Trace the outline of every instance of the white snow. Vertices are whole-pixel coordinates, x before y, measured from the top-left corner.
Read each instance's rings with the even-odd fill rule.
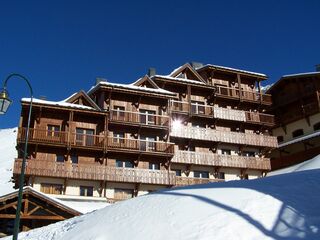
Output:
[[[117,87],[125,89],[135,90],[140,91],[151,92],[160,94],[171,95],[177,95],[174,93],[160,88],[156,88],[158,89],[144,87],[136,86],[132,84],[124,84],[114,83],[103,81],[100,82],[89,90],[88,93],[89,94],[101,85],[106,86]]]
[[[205,65],[197,69],[198,70],[205,67],[211,67],[223,69],[237,72],[251,74],[251,75],[255,75],[263,77],[267,77],[267,75],[260,73],[249,71],[233,68],[227,67],[216,65],[210,64],[206,64],[208,65]]]
[[[17,152],[15,148],[16,144],[17,132],[17,128],[12,128],[10,129],[1,129],[0,132],[0,187],[0,196],[11,192],[14,191],[13,185],[14,187],[14,185],[11,181],[13,164],[14,160],[17,156]]]
[[[91,107],[78,104],[68,103],[64,101],[66,100],[60,101],[51,101],[39,99],[33,98],[33,103],[45,104],[46,105],[51,105],[65,107],[75,108],[82,109],[93,110],[97,110]],[[31,98],[22,98],[21,101],[24,102],[30,102],[31,100]]]
[[[285,147],[285,146],[296,143],[302,141],[312,138],[314,138],[320,136],[320,131],[316,131],[316,132],[306,135],[296,138],[287,142],[285,142],[281,144],[278,145],[279,148]]]
[[[299,73],[295,74],[283,75],[282,78],[294,77],[308,75],[312,75],[319,74],[320,76],[320,72],[318,71],[316,72],[311,72]]]
[[[156,75],[153,77],[157,77],[171,80],[180,81],[182,82],[195,84],[206,85],[205,83],[200,81],[187,79],[183,78],[172,77],[164,75]]]
[[[261,86],[261,90],[264,94],[265,93],[273,86],[273,83],[265,86]]]
[[[103,209],[78,217],[20,234],[19,239],[57,240],[108,239],[125,239],[136,240],[144,239],[153,240],[168,239],[182,239],[187,240],[202,239],[228,240],[241,239],[245,240],[266,239],[281,239],[285,240],[308,239],[320,239],[320,168],[307,171],[295,172],[261,179],[245,181],[234,181],[222,183],[214,183],[160,191],[140,197],[118,203]],[[317,162],[316,167],[320,166]]]
[[[65,198],[64,199],[58,198],[59,201],[66,206],[67,206],[84,214],[84,213],[88,213],[105,207],[111,205],[111,204],[106,201],[107,200],[101,201],[89,201],[83,200],[69,200]],[[55,199],[57,199],[56,197]]]

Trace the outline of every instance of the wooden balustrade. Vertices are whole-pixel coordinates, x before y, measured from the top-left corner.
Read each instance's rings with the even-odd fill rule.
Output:
[[[110,110],[109,114],[109,118],[111,122],[131,123],[144,125],[147,126],[157,126],[168,127],[169,125],[169,116],[158,115],[154,114],[149,114],[137,112],[133,112],[118,110]]]
[[[108,149],[112,149],[127,150],[131,150],[143,152],[151,152],[160,153],[173,154],[174,148],[174,144],[172,143],[157,141],[150,141],[138,139],[120,138],[112,137],[108,137],[107,146]]]
[[[244,133],[228,131],[222,131],[211,129],[194,127],[182,126],[178,126],[171,129],[171,136],[176,137],[195,139],[210,141],[217,142],[222,142],[226,143],[239,144],[256,146],[276,148],[278,146],[276,137],[264,135],[260,134],[261,135],[250,133]]]
[[[275,119],[273,115],[265,114],[257,112],[251,112],[247,111],[245,112],[246,122],[259,123],[261,123],[266,125],[273,126],[275,125]]]
[[[117,182],[125,182],[140,183],[164,185],[175,185],[175,172],[164,170],[155,170],[131,168],[120,168],[94,164],[82,164],[61,163],[49,161],[33,159],[27,161],[25,172],[26,175],[49,177],[54,177],[76,179],[99,180]],[[21,171],[22,159],[15,159],[13,173],[19,175]]]
[[[214,118],[221,119],[237,121],[245,122],[246,120],[245,111],[238,110],[234,109],[231,109],[219,107],[214,107],[214,111],[213,109],[214,114]]]
[[[179,163],[199,165],[227,167],[244,168],[248,169],[271,170],[270,163],[270,159],[268,158],[249,157],[245,156],[231,155],[226,155],[216,154],[209,152],[208,153],[204,152],[198,152],[186,151],[179,150],[175,154],[171,161],[171,162],[175,163]]]
[[[271,95],[259,93],[260,92],[253,91],[241,90],[241,96],[239,89],[235,88],[232,88],[224,86],[215,86],[216,88],[216,95],[230,98],[234,98],[239,99],[256,102],[260,102],[264,104],[271,105],[272,103],[272,99]]]
[[[176,186],[182,186],[191,185],[200,184],[204,184],[212,182],[222,182],[225,180],[217,179],[202,178],[198,178],[186,177],[176,176]]]
[[[101,150],[105,148],[108,150],[117,149],[124,150],[122,151],[130,150],[142,152],[148,152],[166,154],[172,155],[174,150],[174,144],[172,143],[157,141],[150,141],[138,139],[119,138],[113,137],[106,137],[102,135],[81,134],[75,133],[68,134],[67,132],[57,131],[53,133],[49,131],[40,129],[30,129],[29,136],[29,142],[63,145],[68,146],[91,148],[97,149]],[[18,135],[18,140],[25,142],[26,128],[19,128]]]
[[[171,110],[172,112],[176,112],[189,113],[189,108],[190,110],[189,104],[188,102],[178,101],[172,100],[171,102],[170,100]]]

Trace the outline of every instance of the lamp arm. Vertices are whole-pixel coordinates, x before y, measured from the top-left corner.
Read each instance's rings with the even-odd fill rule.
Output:
[[[28,79],[22,75],[17,73],[13,73],[9,75],[8,75],[4,82],[4,87],[2,88],[6,89],[7,87],[7,83],[10,78],[14,77],[18,77],[24,80],[25,80],[25,81],[27,84],[29,88],[31,96],[31,100],[33,97],[33,90],[30,83]]]

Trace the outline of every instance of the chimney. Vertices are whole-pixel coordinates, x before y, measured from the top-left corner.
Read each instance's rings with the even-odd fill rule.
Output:
[[[320,72],[320,64],[316,64],[315,67],[316,67],[316,71],[319,72]]]
[[[155,75],[156,75],[156,69],[154,68],[149,68],[148,72],[148,76],[151,77]]]
[[[197,62],[192,62],[190,63],[191,65],[195,70],[199,68],[203,67],[203,63]]]
[[[99,84],[101,82],[107,82],[107,79],[105,79],[97,77],[96,80],[96,81],[95,85]]]

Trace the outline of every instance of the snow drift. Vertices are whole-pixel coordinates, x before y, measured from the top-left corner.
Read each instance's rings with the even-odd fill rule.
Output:
[[[215,183],[191,186],[161,191],[119,203],[91,213],[28,232],[19,234],[19,239],[60,240],[87,239],[129,239],[133,240],[140,239],[156,240],[165,239],[246,239],[320,239],[320,169],[275,176],[261,179],[246,181],[235,181],[223,183]]]

